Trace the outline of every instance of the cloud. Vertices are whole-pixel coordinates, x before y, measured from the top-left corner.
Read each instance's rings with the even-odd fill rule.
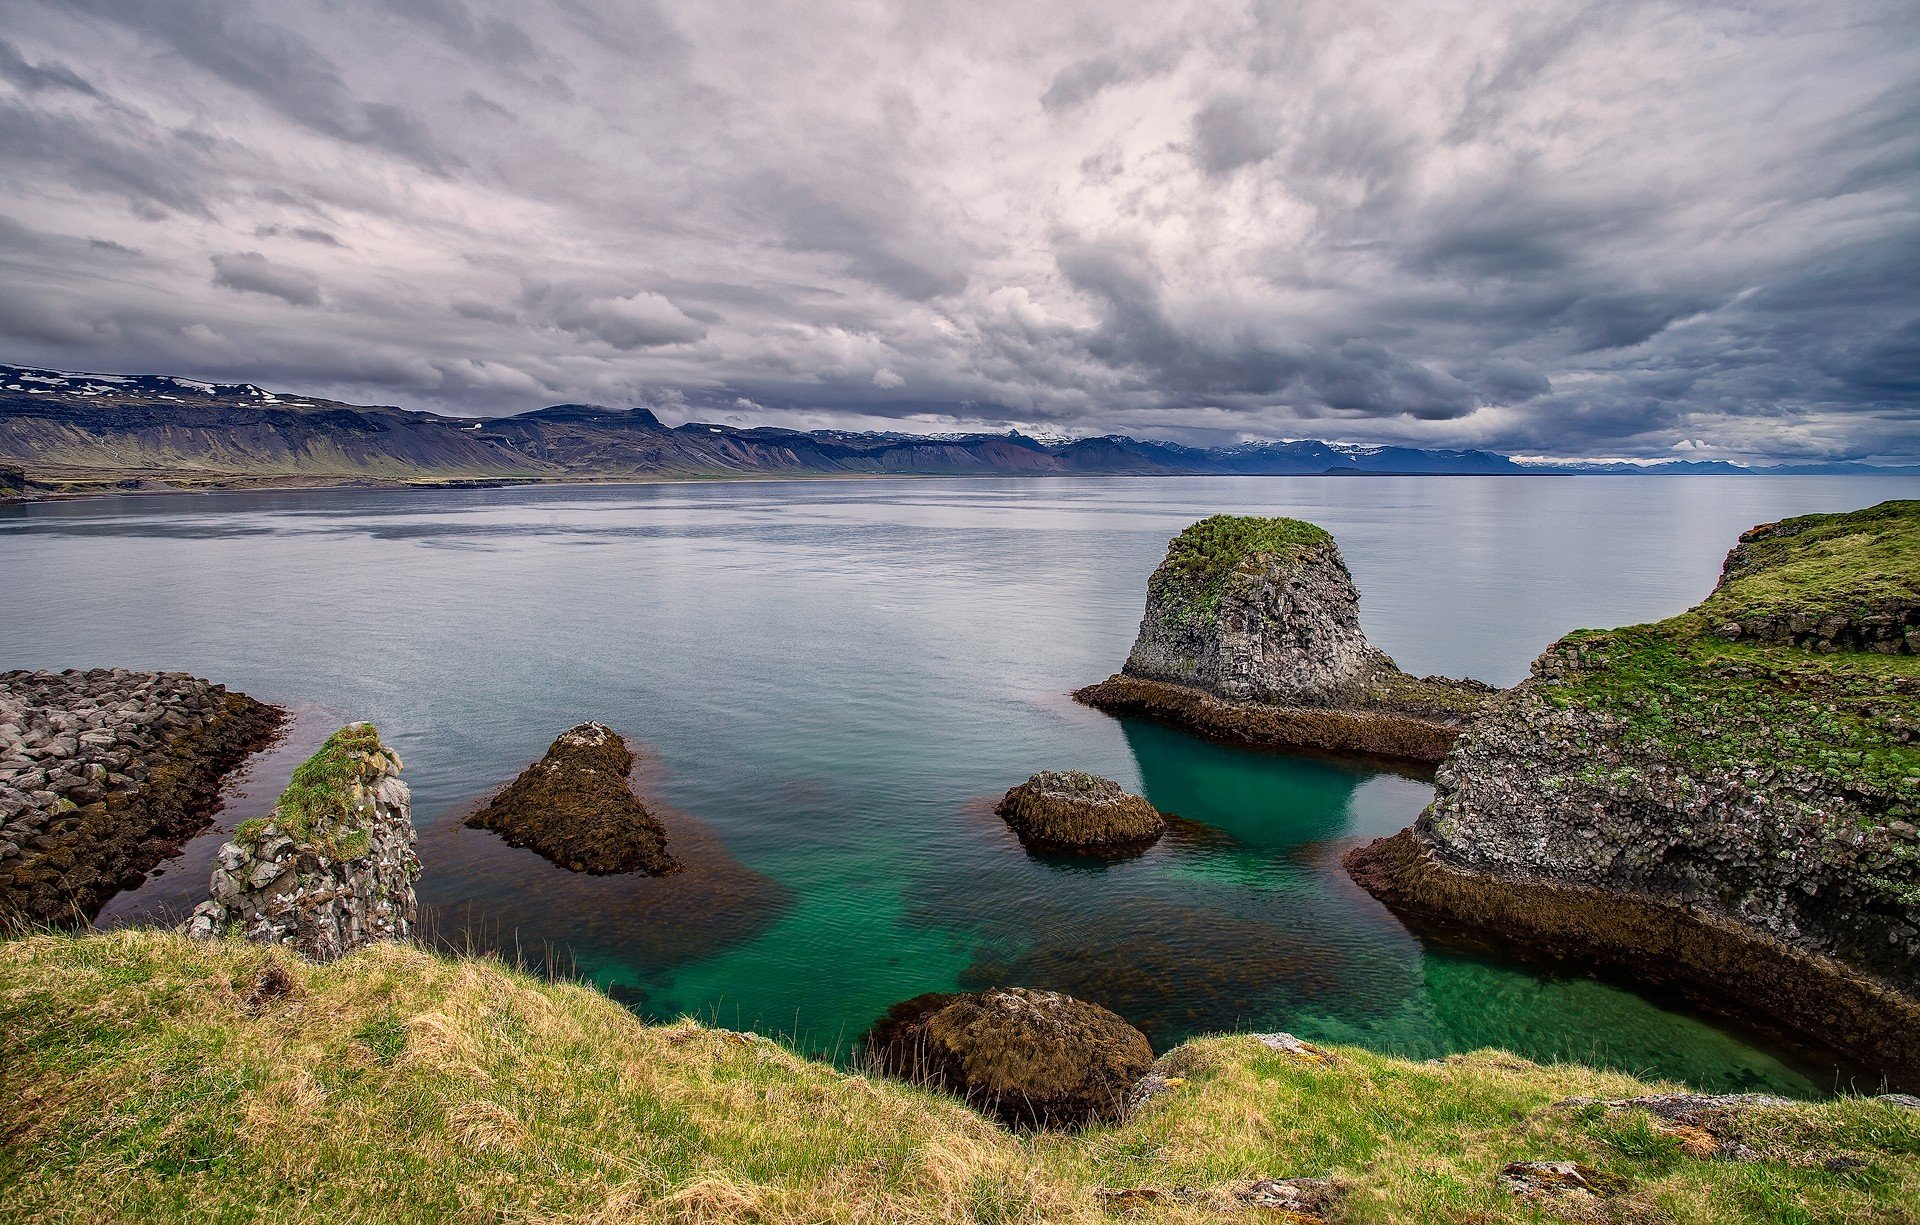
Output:
[[[1413,8],[1387,0],[1175,0],[1124,14],[1094,0],[889,8],[836,0],[792,10],[723,0],[341,0],[318,6],[248,0],[13,0],[0,46],[0,330],[9,360],[82,369],[153,370],[466,413],[592,400],[774,423],[1115,430],[1201,442],[1283,436],[1572,454],[1920,458],[1920,12],[1909,1],[1443,0]]]
[[[319,281],[304,271],[274,264],[258,251],[214,255],[210,258],[214,268],[213,283],[231,289],[275,297],[292,304],[312,306],[320,303]]]

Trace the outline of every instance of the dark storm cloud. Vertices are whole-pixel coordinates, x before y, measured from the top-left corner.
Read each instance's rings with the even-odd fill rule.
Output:
[[[666,414],[803,425],[1025,426],[1220,439],[1301,435],[1565,454],[1920,457],[1920,13],[1909,0],[1694,2],[1192,0],[1120,11],[1101,3],[770,7],[737,0],[334,0],[318,6],[247,0],[14,0],[0,46],[0,328],[8,359],[69,368],[160,370],[379,402],[496,412],[567,400],[648,403]]]

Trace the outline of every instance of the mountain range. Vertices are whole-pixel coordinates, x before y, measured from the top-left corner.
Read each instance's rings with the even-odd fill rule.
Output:
[[[1796,464],[1761,469],[1719,461],[1616,462],[1519,460],[1493,452],[1288,440],[1206,448],[1114,435],[1050,441],[1012,432],[939,435],[733,426],[694,422],[669,427],[648,409],[562,404],[502,417],[460,417],[271,392],[250,384],[218,384],[160,375],[96,375],[0,365],[0,498],[11,482],[35,493],[158,488],[231,488],[266,485],[459,484],[631,479],[841,475],[1234,475],[1421,474],[1425,475],[1861,473],[1920,472],[1854,463]]]

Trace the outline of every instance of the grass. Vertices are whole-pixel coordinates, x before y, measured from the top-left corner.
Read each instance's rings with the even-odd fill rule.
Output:
[[[370,836],[362,818],[368,798],[368,788],[377,780],[382,764],[390,761],[399,766],[371,723],[360,722],[342,728],[329,737],[312,757],[295,769],[271,816],[243,822],[236,831],[236,840],[255,844],[273,828],[302,844],[313,847],[335,860],[350,860],[366,852]]]
[[[1174,580],[1188,609],[1196,616],[1210,616],[1229,576],[1249,558],[1272,556],[1295,557],[1312,550],[1333,547],[1334,539],[1324,528],[1293,518],[1215,515],[1192,524],[1172,540],[1159,573]]]
[[[1502,1191],[1497,1173],[1509,1160],[1577,1160],[1609,1179],[1608,1220],[1654,1222],[1913,1221],[1920,1212],[1920,1113],[1861,1098],[1785,1107],[1755,1117],[1744,1137],[1763,1159],[1741,1163],[1692,1156],[1684,1140],[1642,1114],[1554,1107],[1567,1096],[1629,1096],[1655,1088],[1614,1072],[1539,1066],[1491,1051],[1428,1065],[1335,1047],[1332,1064],[1309,1063],[1240,1035],[1189,1042],[1170,1058],[1179,1083],[1121,1126],[1068,1135],[1014,1136],[945,1098],[801,1058],[773,1042],[686,1022],[650,1027],[585,986],[542,982],[492,963],[383,944],[317,968],[271,948],[132,930],[81,935],[35,934],[0,943],[0,1217],[10,1221],[428,1221],[1091,1222],[1107,1219],[1097,1189],[1194,1187],[1209,1203],[1147,1202],[1127,1219],[1211,1222],[1234,1216],[1231,1188],[1257,1177],[1333,1176],[1344,1188],[1335,1219],[1384,1222],[1535,1221],[1553,1218]],[[256,984],[283,974],[291,989],[263,994]]]
[[[1718,589],[1700,609],[1715,621],[1740,620],[1756,615],[1801,614],[1815,616],[1857,613],[1881,606],[1920,604],[1920,501],[1890,501],[1850,514],[1800,516],[1747,533]]]

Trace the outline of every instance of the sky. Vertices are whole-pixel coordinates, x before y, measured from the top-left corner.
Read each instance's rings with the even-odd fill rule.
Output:
[[[168,373],[411,408],[492,415],[567,401],[652,407],[667,419],[820,427],[1136,434],[1199,443],[1302,437],[1569,456],[1920,461],[1920,5],[1908,0],[1737,3],[1390,0],[809,3],[636,0],[0,0],[0,361],[96,372]]]

